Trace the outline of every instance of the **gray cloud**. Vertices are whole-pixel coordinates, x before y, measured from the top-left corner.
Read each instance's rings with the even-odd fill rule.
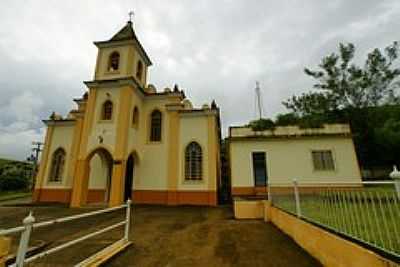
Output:
[[[254,88],[256,79],[261,82],[265,115],[272,117],[285,110],[280,103],[290,96],[308,90],[313,82],[303,74],[303,68],[317,66],[321,57],[335,50],[339,42],[354,42],[358,49],[358,61],[362,59],[369,50],[376,47],[383,47],[399,38],[397,31],[400,27],[400,2],[396,0],[378,1],[373,0],[333,1],[292,1],[288,0],[274,1],[157,1],[153,0],[119,1],[10,1],[0,2],[0,59],[0,157],[25,158],[29,152],[31,140],[44,140],[44,128],[41,120],[54,111],[66,114],[73,106],[72,98],[79,96],[85,91],[82,80],[91,80],[97,53],[92,41],[108,39],[125,24],[129,10],[134,9],[136,13],[134,21],[137,34],[155,65],[150,69],[149,82],[155,84],[160,90],[177,82],[196,106],[215,99],[221,107],[224,135],[228,126],[246,123],[255,117],[254,100]]]

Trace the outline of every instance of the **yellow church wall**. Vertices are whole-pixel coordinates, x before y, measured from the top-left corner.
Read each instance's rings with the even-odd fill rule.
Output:
[[[268,182],[272,184],[292,184],[292,179],[297,179],[299,183],[306,183],[318,185],[322,183],[349,183],[360,184],[361,178],[352,139],[349,137],[309,137],[307,138],[277,139],[272,139],[259,141],[249,139],[241,140],[234,140],[230,142],[230,152],[231,180],[233,189],[240,193],[241,187],[245,191],[254,187],[254,182],[252,162],[252,152],[266,152]],[[327,149],[332,151],[335,164],[335,171],[315,171],[313,167],[312,154],[312,150],[320,150]]]
[[[111,47],[103,48],[99,50],[97,64],[95,74],[95,80],[103,80],[119,78],[126,77],[128,73],[129,63],[131,60],[130,56],[135,56],[130,52],[133,48],[130,46],[115,46]],[[116,50],[120,55],[119,70],[115,71],[109,71],[108,66],[109,56]]]
[[[127,76],[136,77],[138,63],[139,59],[143,64],[143,73],[141,79],[137,80],[143,87],[146,83],[147,77],[147,67],[144,60],[139,53],[135,50],[134,46],[131,45],[127,46],[119,46],[103,48],[99,50],[96,66],[95,76],[95,80],[103,80],[119,78],[125,77]],[[108,71],[109,57],[115,51],[120,53],[120,59],[119,70],[115,71]]]
[[[133,60],[129,63],[131,64],[128,69],[128,73],[129,73],[134,77],[136,78],[137,69],[138,65],[138,60],[140,60],[142,62],[143,66],[143,71],[142,76],[140,80],[136,80],[143,86],[146,85],[147,79],[147,67],[143,59],[139,53],[139,52],[132,48],[131,47],[131,52],[133,56]]]
[[[119,115],[120,95],[120,89],[112,88],[97,88],[96,99],[96,104],[94,110],[94,116],[88,137],[87,146],[85,156],[94,149],[102,145],[107,147],[113,154],[115,146],[117,127],[117,119]],[[103,120],[101,119],[103,103],[108,100],[112,101],[113,105],[112,120]],[[103,137],[103,143],[100,145],[99,136]]]
[[[117,38],[111,41],[94,43],[99,48],[93,82],[84,82],[89,88],[89,94],[77,101],[79,112],[72,112],[75,122],[67,122],[72,125],[66,130],[60,125],[50,128],[45,148],[46,156],[39,173],[44,182],[38,195],[41,201],[58,201],[70,203],[71,207],[80,207],[86,203],[107,201],[110,206],[120,205],[123,200],[127,159],[132,152],[135,160],[132,196],[135,202],[140,203],[216,205],[217,201],[216,188],[219,162],[215,112],[211,110],[204,111],[198,110],[189,111],[191,105],[187,106],[185,112],[180,111],[182,98],[181,94],[164,92],[156,94],[143,94],[142,89],[146,87],[148,74],[147,69],[150,62],[146,54],[133,36],[127,41],[124,34],[123,40]],[[184,182],[184,150],[191,141],[196,141],[203,147],[203,180],[199,182]],[[52,154],[57,146],[63,146],[67,153],[62,183],[47,183]],[[150,115],[156,108],[162,112],[162,139],[159,143],[149,141],[150,131]],[[101,120],[103,105],[107,99],[113,102],[112,120]],[[109,59],[114,50],[120,54],[119,69],[114,71],[108,70]],[[143,88],[130,88],[136,84],[129,79],[136,78],[139,59],[143,64],[143,72],[139,83]],[[132,126],[132,116],[135,105],[139,110],[139,123]],[[112,178],[110,182],[107,167],[110,162],[106,150],[112,155]],[[128,35],[132,33],[131,29],[125,28],[123,33]],[[95,153],[99,147],[103,149],[100,155]],[[125,27],[132,27],[129,22]]]

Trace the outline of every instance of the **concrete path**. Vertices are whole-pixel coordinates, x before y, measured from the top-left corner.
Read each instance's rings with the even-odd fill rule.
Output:
[[[295,266],[299,267],[308,266],[322,266],[289,238],[272,225],[259,220],[252,220],[238,221],[233,219],[233,215],[230,207],[220,207],[214,208],[198,207],[134,206],[133,221],[130,235],[134,245],[105,265],[108,266],[213,266]],[[124,214],[119,212],[111,214],[98,216],[90,219],[85,219],[45,229],[39,229],[33,233],[33,243],[41,241],[47,242],[50,248],[72,239],[123,219]],[[122,228],[94,238],[49,257],[42,262],[38,262],[33,266],[71,266],[93,253],[119,239],[122,235]],[[0,207],[0,228],[13,226],[18,224],[31,208],[27,207]],[[52,207],[32,207],[39,221],[87,211],[91,209],[71,209],[60,206]],[[18,242],[14,242],[14,250]]]

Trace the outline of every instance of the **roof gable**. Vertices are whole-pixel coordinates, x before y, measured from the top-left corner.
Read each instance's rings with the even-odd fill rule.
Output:
[[[106,41],[94,42],[96,46],[106,45],[109,44],[116,42],[132,41],[137,44],[137,46],[140,51],[144,57],[145,60],[147,65],[152,65],[151,61],[149,57],[141,44],[138,39],[133,28],[132,23],[131,21],[128,21],[126,25],[111,38],[110,40]]]

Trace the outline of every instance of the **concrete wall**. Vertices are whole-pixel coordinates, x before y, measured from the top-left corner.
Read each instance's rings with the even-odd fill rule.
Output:
[[[279,184],[292,183],[292,179],[296,178],[301,183],[347,183],[351,182],[356,183],[361,183],[361,178],[353,143],[351,138],[347,137],[308,137],[306,138],[298,138],[254,140],[249,139],[241,140],[235,140],[230,142],[230,159],[232,187],[254,187],[254,181],[252,161],[252,152],[266,152],[266,159],[268,178],[268,182],[274,184]],[[322,150],[328,149],[332,151],[335,164],[335,170],[331,171],[314,171],[311,150]]]

